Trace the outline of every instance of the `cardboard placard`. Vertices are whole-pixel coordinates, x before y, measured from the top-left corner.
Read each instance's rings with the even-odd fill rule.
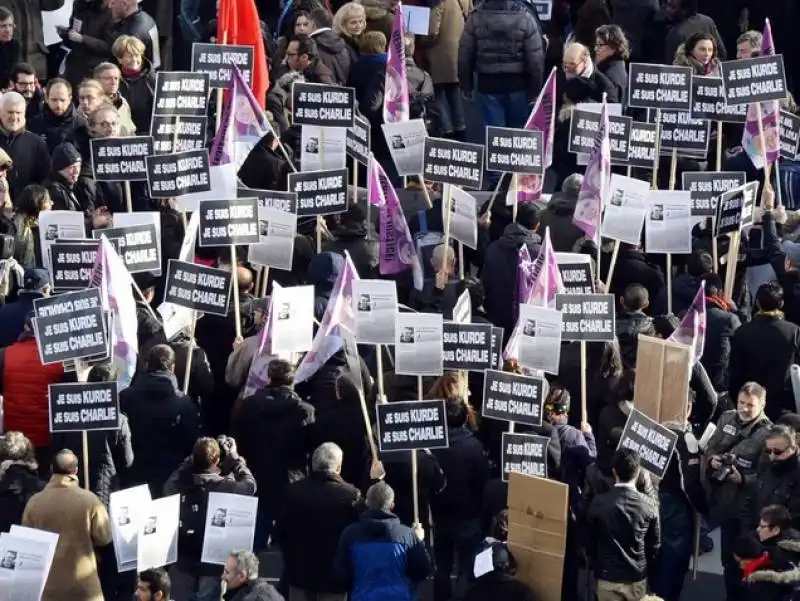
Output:
[[[347,210],[348,204],[348,169],[338,169],[337,170],[298,172],[288,174],[289,190],[297,194],[297,216],[302,217],[341,213]]]
[[[161,115],[172,116],[190,116],[203,117],[207,115],[210,89],[209,82],[209,77],[207,73],[180,72],[174,71],[157,71],[156,76],[156,83],[153,104],[153,116]]]
[[[544,401],[543,392],[543,383],[541,379],[497,370],[486,370],[484,384],[482,413],[483,417],[538,426],[542,425],[543,413],[542,409]]]
[[[776,54],[737,60],[725,61],[719,64],[725,93],[725,101],[727,105],[739,105],[785,99],[788,93],[783,58],[782,54]]]
[[[353,126],[348,128],[346,134],[346,154],[363,165],[368,166],[370,153],[371,139],[371,125],[369,121],[360,115],[356,115]]]
[[[251,85],[252,71],[254,60],[254,50],[253,46],[193,43],[191,57],[191,71],[198,73],[207,73],[209,77],[209,84],[211,88],[226,88],[233,78],[233,66],[238,67],[244,80]]]
[[[629,67],[628,106],[640,108],[647,108],[686,111],[691,110],[691,87],[692,71],[690,67],[637,63],[631,63]]]
[[[747,115],[747,105],[728,106],[725,102],[725,95],[722,80],[718,77],[713,77],[693,75],[692,80],[692,116],[696,119],[706,119],[710,121],[716,121],[732,123],[745,123]]]
[[[137,137],[109,138],[94,138],[90,139],[93,174],[95,181],[143,181],[147,179],[146,157],[153,154],[153,139],[147,135]]]
[[[123,260],[130,273],[153,272],[156,276],[161,274],[161,241],[155,226],[151,224],[141,224],[122,227],[93,230],[92,234],[95,239],[99,240],[101,236],[105,235]]]
[[[232,272],[204,266],[198,264],[170,259],[168,265],[164,301],[179,306],[200,312],[226,317],[228,312],[232,280]]]
[[[507,483],[511,473],[547,478],[547,467],[549,438],[544,436],[516,433],[502,432],[501,467],[502,480]]]
[[[378,443],[380,453],[426,449],[445,448],[449,447],[448,432],[444,400],[427,400],[423,401],[397,402],[376,405]]]
[[[780,121],[779,125],[780,135],[780,153],[781,157],[792,161],[796,160],[800,151],[799,145],[800,143],[800,116],[782,110],[780,113]]]
[[[493,368],[491,352],[492,348],[491,341],[491,324],[466,324],[446,322],[443,325],[443,369],[455,371],[461,370],[481,372]]]
[[[148,184],[150,196],[154,198],[170,198],[194,193],[209,192],[211,188],[208,153],[204,150],[150,156],[146,158],[148,177]]]
[[[199,247],[212,247],[256,244],[260,242],[258,198],[236,198],[221,200],[201,200],[199,204],[200,221],[199,226]]]
[[[742,172],[683,172],[682,177],[682,190],[690,192],[692,204],[692,217],[712,217],[716,216],[716,210],[719,196],[723,193],[746,184],[746,174]]]
[[[205,150],[208,121],[206,116],[198,117],[154,116],[152,120],[150,134],[153,140],[153,154],[157,155],[162,154],[181,153],[196,150]],[[178,130],[177,140],[175,134],[176,122]]]
[[[659,478],[663,478],[667,471],[670,459],[674,451],[678,437],[677,433],[651,419],[637,409],[632,409],[628,417],[617,448],[627,448],[636,452],[640,457],[642,467]]]
[[[99,289],[89,289],[51,297],[38,298],[34,300],[35,319],[33,323],[42,364],[47,365],[97,355],[104,355],[108,352],[105,324]]]
[[[299,82],[292,84],[291,92],[293,113],[293,125],[313,125],[325,127],[353,127],[356,113],[356,97],[354,88]]]
[[[543,160],[543,136],[542,131],[490,126],[486,127],[486,170],[493,171],[542,175],[544,171]]]
[[[629,151],[627,165],[641,168],[652,169],[655,160],[656,152],[656,124],[652,123],[640,122],[632,121],[629,141]]]
[[[480,189],[482,183],[484,159],[484,147],[480,145],[437,138],[428,137],[425,141],[423,172],[425,179],[471,189]]]
[[[89,286],[95,262],[98,244],[97,240],[67,240],[53,242],[50,248],[50,259],[53,287],[56,292],[85,289]]]
[[[615,305],[614,296],[610,294],[556,294],[556,309],[562,312],[562,341],[585,341],[598,342],[613,341],[615,337]]]
[[[648,336],[640,335],[638,339],[638,346],[636,362],[636,375],[634,395],[634,404],[637,409],[658,423],[670,422],[682,423],[685,419],[691,369],[691,349],[684,345]]]
[[[87,382],[52,384],[48,386],[49,398],[49,420],[51,433],[63,432],[107,430],[116,430],[120,428],[120,415],[117,382]]]
[[[719,236],[729,233],[741,231],[745,227],[752,225],[754,218],[754,209],[759,188],[759,183],[755,181],[723,193],[719,198],[714,225],[715,235]]]

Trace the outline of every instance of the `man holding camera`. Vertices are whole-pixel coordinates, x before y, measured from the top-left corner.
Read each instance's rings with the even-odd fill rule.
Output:
[[[746,495],[745,479],[757,473],[759,460],[772,422],[763,414],[766,402],[766,390],[759,383],[747,382],[741,388],[738,395],[736,409],[727,411],[720,416],[714,433],[709,440],[706,453],[706,476],[710,495],[709,502],[711,509],[709,518],[712,528],[719,525],[721,532],[721,559],[723,564],[728,601],[735,601],[742,598],[741,576],[739,567],[733,556],[733,544],[742,532],[741,513]]]

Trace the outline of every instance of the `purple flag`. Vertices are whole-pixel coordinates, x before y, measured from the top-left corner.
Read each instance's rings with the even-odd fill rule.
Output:
[[[546,170],[552,165],[554,135],[556,114],[556,68],[554,67],[543,87],[524,128],[528,130],[535,130],[543,132],[543,165]],[[524,203],[538,201],[541,197],[544,177],[537,175],[518,175],[517,180],[517,194],[518,202]]]
[[[272,297],[270,297],[266,320],[261,333],[257,350],[252,359],[247,379],[242,394],[242,398],[246,398],[263,388],[268,384],[268,367],[270,362],[279,357],[272,353],[271,342],[271,336],[273,309]],[[280,285],[274,282],[273,289],[281,287]]]
[[[599,235],[602,212],[608,190],[611,175],[609,130],[607,104],[604,99],[600,115],[600,126],[595,138],[593,150],[590,154],[578,198],[572,222],[591,239],[597,239]]]
[[[527,296],[520,299],[522,303],[548,307],[554,304],[556,294],[562,293],[564,289],[554,250],[552,246],[548,228],[546,228],[543,242],[533,266],[532,273],[533,279]]]
[[[383,110],[384,122],[391,123],[408,121],[410,117],[409,94],[406,72],[404,40],[404,29],[402,5],[398,2],[395,12],[391,36],[388,46],[388,55],[385,76],[385,85]]]
[[[758,114],[755,103],[748,105],[747,119],[743,133],[742,146],[756,169],[765,169],[762,144],[766,143],[766,157],[769,164],[778,160],[780,153],[780,138],[779,134],[780,112],[780,105],[778,101],[761,102],[762,125],[765,141],[762,141],[759,133]],[[775,51],[770,22],[768,18],[764,26],[762,44],[760,50],[760,55],[774,55]]]
[[[383,171],[374,156],[370,152],[369,173],[367,187],[368,197],[368,201],[371,205],[379,207],[384,205],[386,201],[386,196],[383,191],[381,179],[379,176],[379,170]],[[374,162],[377,167],[372,167]]]
[[[705,336],[707,323],[707,315],[705,289],[705,281],[703,281],[690,307],[678,326],[668,340],[672,342],[686,345],[692,347],[692,363],[693,365],[700,361],[704,351]]]

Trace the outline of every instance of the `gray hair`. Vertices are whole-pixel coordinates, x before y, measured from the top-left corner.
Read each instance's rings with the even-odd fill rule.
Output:
[[[6,110],[5,109],[7,105],[26,104],[25,98],[19,93],[15,91],[8,91],[0,96],[0,109]]]
[[[392,488],[384,482],[378,482],[370,487],[367,492],[365,501],[367,508],[371,510],[390,511],[394,504],[395,494]]]
[[[343,459],[343,451],[339,446],[331,442],[327,442],[320,445],[313,453],[311,463],[313,472],[336,472],[340,470]]]
[[[569,197],[577,197],[583,182],[583,175],[579,173],[573,173],[565,179],[560,190]]]
[[[252,581],[257,580],[259,576],[259,560],[255,554],[246,550],[234,550],[230,552],[229,556],[237,561],[237,573],[245,576],[247,580]]]
[[[769,430],[765,439],[782,438],[787,447],[795,446],[796,442],[795,432],[787,426],[783,425],[773,425]]]
[[[35,460],[34,448],[31,442],[23,433],[16,431],[9,431],[4,436],[0,436],[0,461],[10,460],[15,461],[25,461],[30,462]]]
[[[581,43],[575,42],[569,42],[564,47],[563,54],[566,55],[570,51],[574,49],[580,49],[580,55],[583,60],[591,55],[587,46]]]
[[[754,30],[750,30],[743,33],[738,37],[736,42],[737,46],[740,44],[747,42],[755,49],[760,49],[763,39],[763,35],[761,32]]]

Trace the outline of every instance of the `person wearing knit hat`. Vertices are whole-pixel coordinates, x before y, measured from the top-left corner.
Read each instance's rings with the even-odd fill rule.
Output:
[[[49,191],[53,204],[53,210],[67,210],[84,212],[88,216],[93,207],[93,200],[86,197],[85,192],[76,190],[75,185],[78,180],[80,173],[82,158],[75,146],[68,142],[60,143],[54,150],[52,157],[52,171],[44,185]]]

